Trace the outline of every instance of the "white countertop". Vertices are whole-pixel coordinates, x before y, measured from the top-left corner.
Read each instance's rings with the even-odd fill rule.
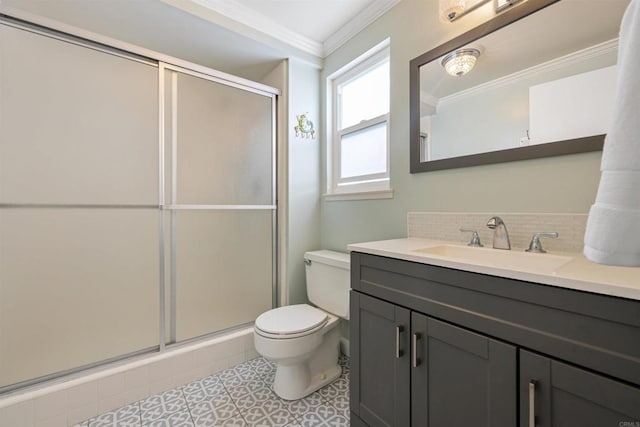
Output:
[[[534,268],[524,269],[493,265],[485,260],[474,260],[427,253],[418,251],[443,245],[467,248],[458,243],[418,238],[404,238],[398,239],[352,244],[348,245],[348,250],[455,269],[567,288],[630,299],[640,300],[640,267],[619,267],[596,264],[588,260],[580,253],[572,253],[550,252],[549,255],[554,255],[568,257],[567,261],[551,272],[538,272]],[[496,251],[496,257],[500,257],[502,250],[478,248],[482,251]],[[548,254],[527,254],[527,256],[543,257]],[[513,248],[512,251],[524,252],[524,249]]]

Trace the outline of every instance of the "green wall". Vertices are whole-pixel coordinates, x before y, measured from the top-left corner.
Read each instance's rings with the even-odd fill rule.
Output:
[[[294,128],[297,123],[296,116],[307,113],[317,130],[319,119],[319,70],[312,66],[294,59],[288,59],[288,119],[285,123],[286,129],[280,129],[288,134],[288,214],[287,229],[288,240],[286,281],[288,289],[288,304],[307,303],[305,269],[303,258],[305,252],[320,249],[320,207],[319,203],[320,175],[320,142],[317,135],[314,139],[295,136]]]
[[[357,201],[321,201],[320,232],[322,248],[345,251],[348,243],[406,237],[406,213],[410,211],[457,211],[502,213],[531,212],[587,213],[594,200],[599,180],[600,153],[590,153],[418,174],[409,174],[409,60],[468,30],[489,18],[489,9],[484,7],[452,23],[442,23],[437,19],[437,0],[403,0],[340,48],[327,57],[321,76],[322,100],[326,99],[326,77],[389,36],[391,40],[391,57],[390,164],[391,186],[395,193],[393,199]],[[324,148],[327,144],[325,130],[320,137]],[[321,185],[324,193],[326,181],[323,168]],[[321,110],[326,114],[326,104]]]

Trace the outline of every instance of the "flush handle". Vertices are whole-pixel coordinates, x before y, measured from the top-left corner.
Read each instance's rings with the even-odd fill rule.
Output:
[[[304,259],[304,262],[306,266],[311,266],[312,262],[310,259]]]

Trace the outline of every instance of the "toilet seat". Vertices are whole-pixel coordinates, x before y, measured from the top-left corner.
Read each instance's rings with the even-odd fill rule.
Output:
[[[325,326],[328,320],[328,316],[325,312],[307,304],[285,306],[270,310],[258,316],[255,322],[255,330],[258,334],[267,338],[280,339],[296,338],[312,334]]]

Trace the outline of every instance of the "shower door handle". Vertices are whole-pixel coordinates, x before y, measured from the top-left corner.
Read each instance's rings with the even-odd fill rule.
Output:
[[[403,355],[403,351],[402,351],[400,342],[401,340],[401,335],[404,330],[404,326],[402,325],[396,325],[396,358],[400,359]]]

